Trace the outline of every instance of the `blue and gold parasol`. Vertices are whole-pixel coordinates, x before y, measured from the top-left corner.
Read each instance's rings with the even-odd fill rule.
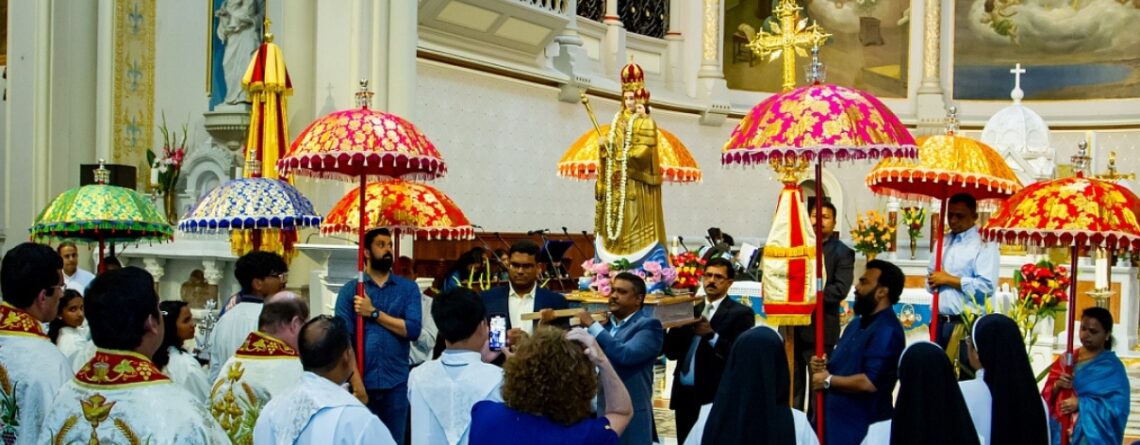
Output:
[[[289,259],[294,253],[292,247],[296,240],[296,232],[298,228],[319,226],[324,217],[315,211],[311,201],[283,180],[266,178],[241,178],[229,181],[213,189],[196,203],[178,225],[180,231],[188,233],[230,233],[236,250],[243,246],[248,246],[255,250],[273,251]],[[248,251],[234,251],[240,256]]]

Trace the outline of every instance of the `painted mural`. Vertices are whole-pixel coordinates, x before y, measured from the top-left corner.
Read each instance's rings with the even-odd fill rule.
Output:
[[[1015,81],[1008,71],[1019,62],[1027,72],[1020,78],[1026,100],[1080,100],[1140,97],[1140,35],[1134,27],[1140,22],[1140,0],[956,0],[954,15],[954,98],[962,100],[1008,100]]]

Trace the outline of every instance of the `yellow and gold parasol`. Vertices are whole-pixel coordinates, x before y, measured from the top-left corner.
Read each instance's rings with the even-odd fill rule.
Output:
[[[657,147],[662,175],[666,181],[678,183],[699,182],[701,178],[701,170],[685,145],[673,134],[663,129],[658,128]],[[581,180],[594,180],[597,176],[599,153],[598,149],[600,141],[597,130],[589,130],[574,142],[558,162],[558,176]],[[601,135],[609,134],[609,124],[600,126]]]

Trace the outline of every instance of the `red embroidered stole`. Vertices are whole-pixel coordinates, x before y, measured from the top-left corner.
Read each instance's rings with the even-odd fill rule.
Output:
[[[270,358],[298,358],[299,355],[296,350],[291,347],[281,340],[259,331],[255,331],[250,333],[241,346],[237,350],[234,355],[239,358],[265,359]]]
[[[99,349],[94,357],[77,372],[75,378],[76,382],[82,385],[106,388],[117,388],[135,385],[165,382],[169,380],[150,359],[140,354],[129,351],[109,350]]]
[[[0,335],[10,335],[40,337],[46,339],[49,337],[45,334],[39,321],[30,314],[5,302],[0,304]]]

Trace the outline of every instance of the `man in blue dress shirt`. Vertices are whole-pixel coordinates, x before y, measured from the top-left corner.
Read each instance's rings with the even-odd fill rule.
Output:
[[[639,276],[628,272],[621,272],[612,281],[612,291],[609,297],[609,314],[604,324],[595,321],[589,313],[584,310],[579,313],[577,320],[580,326],[588,328],[588,332],[595,337],[628,391],[633,405],[633,416],[625,431],[621,435],[621,445],[639,445],[652,443],[655,432],[652,403],[653,366],[662,349],[664,341],[664,330],[661,322],[641,311],[646,295],[646,284]],[[598,406],[605,407],[604,393],[599,395]]]
[[[419,337],[422,324],[422,311],[419,289],[413,281],[390,273],[394,262],[392,237],[388,229],[380,228],[365,233],[365,242],[368,265],[363,276],[366,298],[356,294],[358,281],[354,279],[346,282],[338,294],[335,310],[336,316],[345,320],[356,348],[355,320],[358,314],[364,319],[364,368],[352,376],[353,391],[384,424],[391,432],[396,443],[403,445],[409,410],[407,383],[409,372],[408,362],[410,343]]]
[[[934,272],[934,257],[928,266],[927,290],[939,292],[939,312],[936,341],[959,366],[968,364],[964,348],[960,348],[960,341],[969,327],[963,325],[962,314],[966,306],[980,308],[985,306],[985,299],[993,295],[999,274],[1000,264],[1000,252],[997,244],[984,242],[975,224],[978,217],[976,200],[970,194],[960,193],[949,198],[946,217],[951,233],[945,237],[942,270]],[[972,376],[972,372],[964,372],[963,377]]]
[[[897,365],[905,344],[903,329],[892,306],[899,301],[903,289],[905,276],[897,266],[883,260],[872,260],[867,263],[866,270],[856,283],[854,309],[856,316],[845,329],[830,358],[811,358],[812,390],[825,391],[825,422],[824,443],[831,445],[856,445],[861,443],[871,423],[890,419],[893,413],[892,394],[898,377]]]

